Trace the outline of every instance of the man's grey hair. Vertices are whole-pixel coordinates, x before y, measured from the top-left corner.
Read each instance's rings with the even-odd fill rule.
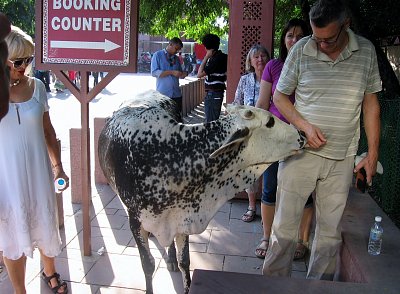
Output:
[[[350,13],[347,6],[343,0],[318,0],[311,8],[309,13],[310,21],[317,27],[322,28],[333,22],[338,22],[342,25],[346,19],[350,17]]]

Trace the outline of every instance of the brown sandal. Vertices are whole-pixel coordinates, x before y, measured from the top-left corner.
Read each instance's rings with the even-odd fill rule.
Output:
[[[46,276],[44,272],[43,271],[41,276],[52,292],[56,294],[67,294],[68,292],[68,290],[67,283],[61,279],[60,280],[60,276],[57,272],[50,276]],[[51,280],[55,278],[57,281],[57,286],[52,287]],[[59,292],[59,290],[62,290],[62,292]]]
[[[294,256],[294,260],[296,260],[303,259],[305,256],[308,250],[308,248],[307,244],[303,243],[302,239],[301,241],[300,239],[297,243],[295,252]]]
[[[269,238],[263,238],[260,240],[260,244],[256,247],[255,254],[258,258],[262,259],[266,259],[265,258],[269,245]]]
[[[254,208],[248,207],[246,213],[245,212],[242,216],[242,221],[247,222],[252,222],[254,219],[256,215],[256,209]]]

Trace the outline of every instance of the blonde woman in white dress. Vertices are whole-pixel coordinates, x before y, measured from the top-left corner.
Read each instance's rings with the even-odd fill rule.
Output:
[[[63,169],[58,145],[55,132],[50,119],[46,91],[43,83],[39,80],[26,76],[33,58],[34,46],[31,37],[18,28],[13,26],[10,33],[5,39],[9,51],[7,64],[10,69],[10,101],[8,113],[0,122],[0,220],[0,249],[3,253],[4,262],[10,279],[16,294],[26,294],[25,277],[26,257],[32,257],[35,248],[39,249],[43,267],[42,278],[53,293],[68,293],[67,284],[61,280],[55,269],[54,259],[61,251],[61,241],[58,229],[58,221],[56,197],[54,183],[54,178],[63,178],[67,183],[67,189],[69,180]]]

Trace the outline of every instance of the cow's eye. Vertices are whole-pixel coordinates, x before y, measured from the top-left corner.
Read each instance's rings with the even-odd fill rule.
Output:
[[[274,126],[275,122],[274,117],[271,116],[269,120],[266,125],[267,128],[272,128]]]

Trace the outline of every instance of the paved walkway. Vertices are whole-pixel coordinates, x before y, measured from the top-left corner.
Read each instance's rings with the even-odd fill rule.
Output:
[[[82,226],[82,213],[80,205],[71,204],[70,188],[63,195],[65,225],[61,232],[64,247],[62,253],[56,259],[56,267],[62,278],[68,282],[70,293],[104,293],[133,294],[145,292],[145,281],[136,244],[129,229],[128,217],[123,204],[109,186],[92,184],[91,231],[92,256],[83,257]],[[261,217],[250,223],[244,223],[240,219],[247,207],[247,201],[233,200],[226,203],[218,212],[202,234],[190,236],[191,272],[195,269],[205,269],[261,275],[263,260],[255,258],[254,251],[262,236]],[[154,87],[155,82],[153,78],[143,75],[121,74],[90,103],[90,118],[109,116],[122,101],[133,97],[135,93]],[[69,128],[80,127],[80,109],[77,101],[67,90],[63,93],[50,93],[49,98],[51,118],[57,133],[62,142],[62,158],[66,172],[70,173],[69,154]],[[156,269],[153,280],[154,294],[183,293],[181,273],[169,273],[164,262],[165,251],[152,236],[150,240],[150,247],[156,262]],[[51,293],[40,279],[41,266],[38,251],[36,251],[33,259],[28,258],[26,280],[28,293]],[[0,272],[0,294],[13,293],[6,271]],[[306,261],[294,262],[292,277],[304,278],[306,273]],[[200,122],[205,117],[201,106],[184,120],[188,123]],[[260,208],[258,203],[258,214]]]

